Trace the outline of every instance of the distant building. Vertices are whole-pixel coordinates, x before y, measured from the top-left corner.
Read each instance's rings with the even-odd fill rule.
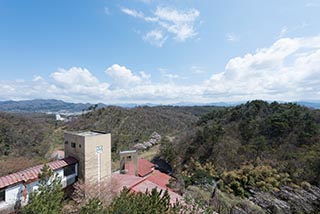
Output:
[[[66,119],[64,118],[59,114],[54,115],[56,116],[56,120],[59,121],[64,121]]]

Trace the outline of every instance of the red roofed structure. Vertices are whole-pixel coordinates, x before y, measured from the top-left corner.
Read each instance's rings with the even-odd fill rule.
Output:
[[[135,167],[133,161],[128,161],[130,162],[125,163],[125,170],[126,174],[112,174],[112,178],[116,179],[120,187],[126,187],[132,191],[137,192],[143,192],[150,191],[155,188],[159,191],[168,190],[170,197],[170,202],[175,204],[176,200],[183,201],[183,197],[174,192],[167,186],[172,178],[171,176],[154,169],[154,164],[149,161],[145,159],[138,159],[138,173],[139,177],[135,175]],[[117,189],[121,192],[122,188]]]
[[[138,174],[140,177],[144,177],[148,175],[154,171],[154,164],[149,161],[145,159],[138,159]],[[135,175],[135,171],[134,169],[135,167],[133,162],[131,160],[129,163],[128,161],[125,165],[126,174],[133,175]]]
[[[168,188],[170,191],[171,189],[167,187],[167,186],[172,178],[171,176],[161,172],[158,170],[154,170],[154,171],[151,175],[146,178],[147,180],[156,184],[164,188]]]
[[[43,165],[38,165],[18,172],[7,175],[0,177],[0,189],[8,186],[22,182],[27,184],[38,180],[38,176],[42,169],[44,165],[42,164]],[[54,171],[76,163],[78,162],[75,158],[71,157],[69,157],[61,160],[57,160],[46,164]]]
[[[136,192],[143,192],[150,191],[155,188],[159,191],[161,190],[163,191],[168,190],[169,195],[170,197],[170,201],[172,204],[176,203],[177,199],[179,201],[183,201],[183,197],[176,193],[167,189],[168,188],[163,188],[163,187],[152,182],[148,180],[144,180],[143,182],[139,183],[135,186],[130,189]]]
[[[38,184],[39,177],[38,176],[42,169],[44,165],[42,164],[14,173],[0,177],[0,213],[10,213],[14,212],[15,207],[16,203],[20,203],[21,206],[25,206],[28,202],[29,198],[29,194],[37,188]],[[54,174],[58,175],[61,179],[61,183],[63,188],[73,184],[76,180],[78,173],[77,169],[78,167],[78,160],[72,157],[68,157],[61,160],[58,160],[47,163],[47,164],[54,172]]]

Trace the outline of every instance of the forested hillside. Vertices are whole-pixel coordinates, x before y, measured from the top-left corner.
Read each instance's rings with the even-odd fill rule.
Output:
[[[269,103],[257,100],[234,107],[215,110],[201,117],[195,125],[177,137],[172,142],[168,140],[162,142],[161,155],[173,165],[176,170],[176,176],[182,176],[185,186],[202,184],[211,185],[213,180],[217,181],[219,189],[226,193],[244,197],[250,197],[259,202],[259,206],[270,209],[274,206],[282,212],[287,209],[278,207],[287,206],[288,214],[297,209],[303,213],[310,213],[316,210],[320,211],[320,207],[317,205],[309,212],[304,208],[296,208],[303,205],[310,208],[314,204],[320,204],[319,189],[311,191],[311,184],[319,186],[320,176],[320,111],[310,109],[294,104]],[[306,187],[312,192],[299,193],[294,188]],[[261,192],[271,192],[266,196],[256,196]],[[315,201],[303,201],[308,197],[314,197]],[[280,205],[276,205],[277,199]],[[269,203],[271,208],[265,205]]]
[[[40,162],[44,161],[46,153],[50,150],[51,145],[53,145],[55,139],[54,135],[56,126],[54,117],[43,114],[22,114],[0,113],[0,174],[5,174],[9,172],[13,172],[36,164]]]
[[[196,123],[200,116],[211,111],[215,107],[174,107],[168,106],[150,107],[145,106],[141,107],[129,108],[113,107],[109,107],[90,112],[81,116],[67,124],[66,130],[97,130],[112,133],[112,148],[114,152],[123,149],[130,149],[134,144],[148,139],[154,131],[158,132],[161,136],[168,135],[175,135]]]
[[[274,213],[274,209],[281,213],[312,213],[320,211],[320,189],[315,186],[320,186],[320,110],[311,109],[294,104],[269,103],[257,100],[234,107],[223,108],[211,107],[177,107],[169,106],[125,108],[117,107],[108,107],[95,110],[74,118],[66,123],[55,121],[54,117],[42,114],[18,114],[0,113],[0,174],[5,174],[47,161],[48,154],[55,148],[63,146],[63,130],[98,130],[112,133],[112,148],[114,159],[118,157],[118,151],[124,149],[131,149],[134,144],[147,140],[154,131],[158,132],[162,137],[160,152],[160,156],[172,164],[178,182],[172,184],[172,188],[190,195],[192,199],[202,200],[220,213],[230,213],[237,209],[250,213]],[[218,187],[214,197],[210,198],[212,186],[214,180]]]
[[[320,168],[320,110],[313,110],[293,104],[279,104],[275,102],[269,104],[263,101],[253,101],[231,108],[221,109],[213,111],[201,117],[195,126],[191,128],[179,137],[175,142],[173,149],[177,150],[177,155],[181,157],[182,163],[188,163],[192,157],[201,163],[212,162],[220,170],[230,170],[239,168],[243,164],[248,162],[253,163],[259,162],[266,163],[276,167],[281,171],[288,172],[295,180],[299,181],[306,180],[315,183],[319,182]]]
[[[55,121],[55,116],[37,113],[0,113],[0,174],[4,174],[28,167],[47,160],[54,149],[63,149],[63,130],[98,130],[112,133],[112,148],[115,155],[120,149],[130,149],[133,144],[137,142],[141,142],[149,138],[151,134],[155,131],[162,135],[175,134],[182,131],[197,121],[200,115],[207,113],[215,107],[173,107],[166,106],[162,107],[141,107],[131,108],[111,107],[95,110],[77,117],[73,117],[71,121],[67,123],[59,121]],[[118,155],[113,156],[118,158]]]

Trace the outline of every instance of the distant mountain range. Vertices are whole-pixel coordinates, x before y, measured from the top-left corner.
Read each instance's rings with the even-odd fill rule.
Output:
[[[0,111],[9,112],[42,112],[49,113],[47,112],[58,113],[68,113],[79,112],[89,110],[89,108],[101,108],[106,107],[106,105],[101,103],[96,104],[84,103],[70,103],[59,100],[51,99],[37,99],[33,100],[13,101],[0,101]]]
[[[309,102],[299,101],[301,102],[297,102],[297,104],[308,107],[316,109],[320,109],[320,101],[316,102]]]
[[[42,112],[49,113],[47,112],[56,113],[72,113],[86,111],[95,108],[99,109],[100,108],[107,107],[107,105],[102,103],[95,104],[87,103],[75,103],[65,102],[61,100],[49,99],[33,99],[35,100],[11,101],[0,101],[0,111],[5,112]],[[244,102],[227,102],[205,103],[181,102],[179,103],[171,104],[171,106],[221,106],[219,107],[226,106],[235,106]],[[139,106],[148,106],[152,107],[155,106],[159,106],[159,104],[148,103],[142,104],[129,103],[125,104],[115,104],[112,106],[118,106],[127,108],[131,108]],[[298,101],[297,104],[316,109],[320,109],[320,101],[310,102],[302,101]]]

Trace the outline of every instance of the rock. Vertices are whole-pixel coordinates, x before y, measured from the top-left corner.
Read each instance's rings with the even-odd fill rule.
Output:
[[[289,186],[281,187],[279,192],[256,192],[251,199],[255,203],[267,211],[267,213],[282,213],[286,214],[297,213],[303,213],[307,214],[320,213],[320,188],[313,186],[307,189],[295,189]]]

